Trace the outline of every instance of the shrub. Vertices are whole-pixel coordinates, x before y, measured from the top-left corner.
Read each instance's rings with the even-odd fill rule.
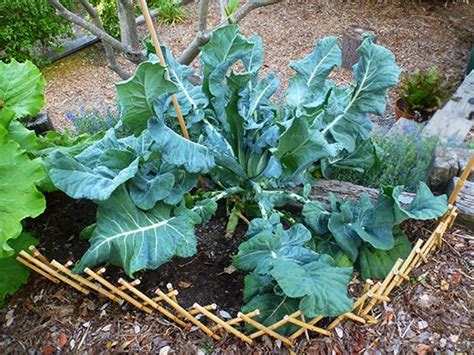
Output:
[[[410,76],[406,75],[402,77],[401,82],[400,96],[408,109],[413,112],[432,112],[443,105],[445,101],[449,98],[449,94],[451,87],[446,84],[443,75],[434,67],[426,72],[422,72],[418,69]]]
[[[37,63],[41,63],[41,59],[33,54],[35,47],[39,45],[44,46],[57,45],[59,36],[72,36],[72,28],[70,23],[56,15],[55,10],[49,5],[47,0],[15,0],[13,1],[0,1],[0,59],[8,62],[14,58],[20,61],[30,59]],[[62,3],[68,7],[72,4],[72,0],[63,0]]]
[[[96,109],[85,109],[83,106],[76,115],[70,111],[66,112],[66,116],[73,124],[75,132],[79,135],[84,134],[91,134],[91,135],[108,130],[116,125],[119,119],[119,114],[111,110],[106,110],[105,112],[101,112]]]
[[[120,38],[120,27],[117,12],[117,5],[115,0],[90,0],[90,2],[93,6],[97,8],[102,24],[106,32],[115,38]]]
[[[186,18],[188,14],[186,9],[182,4],[180,0],[155,0],[150,7],[159,9],[158,15],[162,22],[169,24],[173,24],[183,22]]]
[[[388,135],[378,134],[373,136],[372,139],[380,149],[380,163],[371,169],[362,173],[352,170],[347,170],[339,169],[330,177],[338,180],[347,181],[356,184],[368,187],[379,188],[385,185],[402,185],[406,187],[407,191],[414,192],[420,180],[426,183],[429,166],[432,158],[433,152],[437,142],[431,138],[424,138],[420,136],[419,130],[406,131],[395,135]]]

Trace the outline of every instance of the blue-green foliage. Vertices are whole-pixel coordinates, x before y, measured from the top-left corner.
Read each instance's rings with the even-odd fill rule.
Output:
[[[261,38],[242,36],[235,24],[217,29],[201,53],[202,83],[191,80],[192,70],[173,59],[170,52],[164,48],[169,78],[153,54],[147,62],[141,64],[132,78],[117,85],[122,119],[103,138],[81,152],[56,152],[52,155],[50,175],[53,183],[72,197],[93,199],[99,206],[96,226],[89,228],[91,246],[77,266],[76,272],[106,261],[122,266],[129,275],[143,268],[155,268],[176,255],[189,256],[195,252],[194,226],[209,219],[216,209],[216,200],[229,196],[234,217],[244,210],[249,217],[259,217],[251,222],[247,241],[242,244],[234,261],[239,268],[252,272],[246,279],[244,295],[247,310],[260,308],[263,323],[271,323],[299,307],[308,318],[318,314],[334,316],[350,310],[352,305],[346,291],[351,275],[351,264],[362,253],[375,256],[361,260],[360,265],[379,265],[382,251],[391,250],[398,245],[393,235],[392,228],[406,218],[433,218],[445,211],[445,200],[435,198],[422,186],[421,195],[408,207],[398,204],[399,188],[386,188],[374,207],[366,197],[358,204],[334,200],[330,210],[308,200],[310,174],[316,166],[324,175],[335,167],[364,170],[374,164],[376,149],[368,143],[371,126],[368,114],[384,112],[386,90],[396,84],[399,72],[392,53],[366,38],[359,50],[361,59],[354,69],[355,84],[341,87],[326,78],[342,59],[336,36],[320,40],[309,56],[290,65],[298,73],[291,80],[284,107],[278,107],[271,101],[280,84],[275,74],[262,75],[263,51]],[[281,207],[291,201],[303,202],[305,222],[310,229],[298,223],[285,230],[280,220]],[[199,174],[208,174],[212,180],[214,191],[203,194],[205,198],[190,206],[183,197],[196,186]],[[176,118],[171,98],[175,93],[193,139],[187,141],[176,129]],[[115,132],[121,126],[135,134],[119,138]],[[300,194],[289,191],[287,186],[302,184],[306,185]]]

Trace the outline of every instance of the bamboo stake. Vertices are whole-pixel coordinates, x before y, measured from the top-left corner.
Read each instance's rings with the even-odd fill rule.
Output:
[[[272,330],[257,322],[251,318],[240,312],[239,312],[237,317],[241,318],[247,323],[256,328],[273,337],[280,340],[284,343],[292,347],[293,343],[293,342],[289,339]]]
[[[202,330],[207,334],[217,340],[221,340],[221,337],[214,333],[207,327],[198,320],[182,307],[177,303],[173,301],[173,300],[160,290],[158,288],[157,292],[163,299],[166,302],[178,312]]]
[[[171,283],[167,283],[166,287],[167,287],[168,290],[171,295],[169,296],[174,302],[178,302],[177,299],[177,298],[173,291],[174,291],[173,287]]]
[[[138,279],[136,279],[132,281],[129,284],[132,286],[136,286],[140,285],[141,281]],[[127,289],[127,287],[123,285],[122,285],[119,287],[118,288],[123,291]]]
[[[78,275],[74,274],[66,267],[55,260],[51,260],[51,265],[79,283],[84,285],[94,290],[100,294],[104,296],[117,303],[122,304],[123,300],[115,296],[106,290],[101,287]]]
[[[248,344],[252,344],[253,341],[247,336],[242,333],[230,325],[225,322],[215,315],[209,311],[204,307],[200,306],[199,304],[195,303],[193,306],[198,312],[203,314],[216,323],[222,326],[222,327],[242,340],[248,343]]]
[[[289,321],[289,322],[299,326],[304,329],[310,330],[320,334],[328,336],[332,336],[332,333],[329,331],[319,327],[317,327],[313,325],[308,324],[300,320],[290,317],[288,315],[284,317]]]
[[[289,321],[286,319],[284,318],[279,321],[267,327],[268,329],[273,330],[274,330],[288,323]],[[262,330],[260,330],[256,332],[251,334],[250,337],[250,338],[254,339],[261,336],[265,334],[266,333]],[[288,316],[292,317],[297,317],[303,314],[299,310],[295,312],[292,314]],[[246,315],[249,316],[249,314]]]
[[[177,317],[169,311],[158,304],[151,299],[122,278],[121,277],[118,281],[121,285],[125,286],[127,290],[128,290],[137,296],[137,297],[146,302],[145,304],[149,305],[160,312],[167,317],[180,325],[185,328],[188,328],[188,324],[184,322]]]
[[[35,257],[41,261],[45,264],[49,266],[51,266],[50,262],[49,261],[45,256],[41,254],[37,248],[33,245],[32,244],[29,248],[29,249],[32,253],[34,257]]]
[[[413,261],[417,256],[416,250],[421,248],[423,241],[424,240],[418,239],[410,253],[401,267],[400,266],[399,274],[402,273],[408,276],[412,269],[409,267],[411,266]],[[403,281],[403,279],[397,278],[395,275],[395,278],[397,281],[396,285],[395,284],[392,288],[396,286],[397,286],[397,287],[401,285]]]
[[[20,250],[20,255],[24,258],[33,263],[44,271],[55,277],[55,278],[60,280],[66,283],[77,290],[86,295],[88,295],[89,291],[78,284],[74,281],[60,274],[49,266],[43,263],[29,254],[22,250],[21,252]]]
[[[310,340],[309,335],[309,333],[307,329],[305,329],[305,336],[308,341]],[[304,314],[301,314],[301,320],[306,323],[306,320]]]
[[[95,271],[96,275],[100,276],[101,275],[105,273],[106,272],[106,268],[102,267],[103,268],[100,268]],[[94,278],[90,276],[89,275],[86,279],[90,281],[94,280]]]
[[[146,0],[140,0],[141,7],[146,24],[150,33],[151,37],[155,50],[160,62],[161,66],[166,69],[165,73],[166,79],[170,79],[169,73],[167,69],[167,64],[162,52],[159,42],[157,34],[150,15]],[[180,127],[184,137],[189,140],[190,139],[189,134],[186,127],[176,94],[171,95],[173,105],[177,115]]]
[[[344,314],[345,317],[354,321],[358,322],[365,325],[366,321],[364,318],[358,316],[351,312],[348,312]]]
[[[459,180],[449,198],[448,201],[449,204],[454,204],[460,191],[464,185],[469,175],[474,167],[474,154],[472,154],[470,159],[463,171]]]
[[[173,292],[169,292],[167,295],[171,298],[171,295],[177,296],[179,294],[178,290],[173,290]],[[153,301],[158,302],[163,301],[163,298],[159,296],[152,298]]]
[[[301,328],[298,330],[289,337],[289,339],[294,340],[298,338],[300,336],[305,332],[305,328]],[[319,321],[323,319],[322,315],[314,318],[309,322],[306,324],[313,325],[314,325],[318,323]]]
[[[27,267],[31,269],[44,277],[57,284],[59,284],[60,281],[49,274],[40,269],[34,265],[25,260],[19,256],[17,256],[16,259],[18,261]]]
[[[149,308],[143,305],[138,301],[127,294],[106,280],[95,273],[95,272],[88,268],[85,268],[85,273],[86,273],[101,284],[107,288],[113,293],[116,294],[139,309],[144,311],[150,314],[154,312]]]
[[[237,324],[243,321],[241,318],[235,318],[224,323],[231,325]],[[256,310],[255,310],[246,314],[246,316],[251,317],[253,317],[259,314],[260,313],[258,309]],[[215,326],[211,328],[210,329],[214,332],[215,332],[220,329],[222,329],[222,325],[219,324]]]

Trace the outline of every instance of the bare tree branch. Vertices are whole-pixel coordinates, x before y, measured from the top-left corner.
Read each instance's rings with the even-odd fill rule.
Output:
[[[136,51],[127,46],[123,45],[122,43],[111,36],[103,30],[96,26],[90,23],[86,20],[65,8],[58,0],[48,0],[51,6],[53,6],[57,11],[58,15],[79,26],[87,30],[96,36],[103,41],[108,43],[112,47],[117,50],[122,52],[128,57],[126,58],[130,60],[137,63],[142,61],[146,59],[140,51]]]
[[[120,27],[121,41],[124,45],[134,50],[138,50],[139,43],[136,23],[134,11],[134,4],[133,0],[117,0],[117,9]]]
[[[114,50],[106,41],[101,41],[102,45],[103,45],[107,61],[108,61],[108,67],[116,73],[123,79],[128,79],[131,75],[124,70],[123,70],[117,62],[115,55]],[[85,9],[89,14],[92,20],[97,27],[104,31],[104,29],[98,13],[94,7],[89,4],[88,0],[80,0],[80,2]]]
[[[224,26],[229,23],[227,19],[225,19],[212,29],[208,31],[201,30],[201,20],[199,21],[198,34],[183,52],[177,60],[182,64],[189,64],[196,58],[199,53],[199,48],[210,40],[212,36],[212,32],[219,28]],[[282,0],[248,0],[243,6],[236,10],[232,17],[234,23],[238,23],[252,11],[258,8],[275,4]],[[207,0],[201,0],[200,13],[200,20],[203,3]]]
[[[200,32],[204,32],[207,28],[207,21],[209,6],[209,0],[201,0],[200,3],[199,12],[198,27],[198,31]]]

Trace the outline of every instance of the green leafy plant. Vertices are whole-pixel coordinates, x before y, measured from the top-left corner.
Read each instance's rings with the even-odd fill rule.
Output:
[[[159,10],[158,15],[160,19],[163,23],[169,24],[173,24],[183,22],[187,18],[188,14],[187,10],[182,4],[181,0],[154,0],[150,6]]]
[[[120,28],[119,21],[117,13],[117,4],[115,0],[93,0],[89,2],[96,8],[105,31],[112,36],[116,38],[120,38]]]
[[[415,192],[420,181],[427,182],[429,168],[437,141],[431,137],[427,138],[422,136],[419,129],[408,128],[396,134],[376,134],[371,137],[372,142],[378,147],[378,162],[370,168],[363,171],[357,171],[353,169],[340,168],[336,166],[330,171],[328,171],[326,176],[332,179],[350,182],[356,184],[368,187],[379,188],[383,186],[390,185],[396,186],[401,185],[405,186],[408,192]]]
[[[47,0],[17,0],[13,1],[0,1],[0,35],[0,59],[8,62],[14,59],[21,61],[32,60],[37,64],[41,64],[42,60],[35,54],[35,49],[39,46],[46,46],[57,45],[59,36],[72,36],[72,27],[69,22],[56,15],[55,11],[49,4]],[[72,4],[71,0],[61,1],[66,7],[70,8]]]
[[[402,77],[399,94],[405,106],[412,112],[425,112],[430,113],[441,107],[448,98],[451,90],[451,87],[446,83],[444,78],[437,68],[433,67],[426,72],[423,72],[418,69],[410,76],[406,75]]]
[[[120,266],[130,275],[141,269],[155,269],[175,256],[192,256],[196,250],[195,225],[206,222],[215,212],[218,201],[224,199],[231,214],[230,233],[236,217],[245,215],[251,218],[246,240],[233,260],[236,266],[250,273],[245,280],[245,310],[260,308],[262,321],[266,324],[299,307],[308,318],[317,314],[335,316],[351,309],[352,303],[347,294],[353,264],[377,277],[386,271],[394,256],[403,254],[407,245],[396,227],[407,218],[427,219],[437,217],[447,209],[445,197],[435,198],[423,184],[416,198],[409,206],[401,206],[399,197],[402,187],[386,187],[375,205],[365,197],[358,203],[333,200],[330,209],[308,199],[314,173],[326,174],[336,167],[365,171],[376,162],[376,147],[368,140],[371,129],[369,113],[381,114],[384,110],[386,90],[396,84],[399,72],[392,53],[366,38],[359,49],[361,59],[354,68],[354,84],[340,87],[326,78],[342,59],[336,36],[319,41],[310,55],[290,64],[297,74],[290,81],[285,104],[279,108],[270,100],[280,83],[273,73],[262,76],[263,50],[261,39],[255,36],[248,38],[241,35],[236,24],[217,29],[201,52],[202,83],[192,82],[193,69],[177,62],[165,47],[166,69],[161,66],[153,52],[148,61],[140,64],[132,78],[117,85],[121,117],[116,127],[109,129],[105,136],[81,152],[56,151],[51,156],[50,178],[55,186],[74,198],[87,198],[98,203],[97,223],[86,230],[91,246],[76,266],[76,273],[106,261]],[[175,93],[192,139],[188,140],[176,132],[176,117],[171,98]],[[213,180],[209,191],[189,196],[200,174],[206,174]],[[284,208],[290,202],[303,204],[303,224],[295,224],[296,217]],[[116,131],[121,125],[134,134],[118,138]],[[304,185],[299,193],[289,187]],[[335,248],[322,248],[323,242]],[[382,254],[391,250],[389,257]]]

